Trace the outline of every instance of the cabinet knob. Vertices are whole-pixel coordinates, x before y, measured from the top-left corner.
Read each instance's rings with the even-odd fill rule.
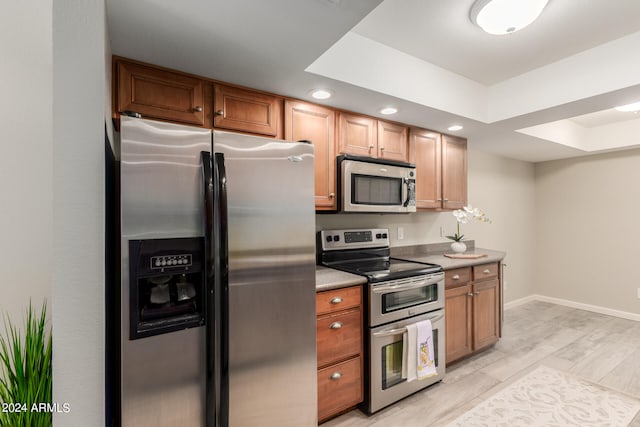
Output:
[[[380,147],[380,151],[384,151],[384,147]]]
[[[374,145],[370,145],[369,148],[370,152],[372,149],[373,151]]]
[[[480,295],[480,292],[479,291],[475,291],[474,294],[474,295],[478,296],[476,295]]]
[[[200,106],[195,106],[193,110],[196,112],[202,112],[203,110],[204,109]]]
[[[344,300],[340,297],[335,297],[330,300],[331,305],[332,304],[338,304],[342,302]]]
[[[482,271],[484,272],[482,273],[486,274],[490,274],[490,270],[488,269],[486,269]]]
[[[457,274],[455,275],[453,275],[452,278],[454,280],[459,280],[460,278],[461,277]]]
[[[343,324],[340,322],[333,322],[329,327],[330,329],[334,329],[334,330],[342,328]]]
[[[446,202],[450,200],[447,198],[442,199]]]
[[[475,295],[471,292],[470,292],[466,295],[469,297],[473,297]]]
[[[335,372],[328,378],[331,380],[338,380],[342,377],[342,373],[340,372]]]
[[[218,110],[214,113],[218,116],[222,116],[224,115],[224,111],[222,110]]]
[[[329,199],[331,199],[335,198],[335,193],[331,193],[328,195]]]

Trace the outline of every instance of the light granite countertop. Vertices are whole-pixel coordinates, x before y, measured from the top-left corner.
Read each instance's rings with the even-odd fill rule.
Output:
[[[322,266],[316,266],[316,292],[330,290],[367,283],[367,280],[365,277],[337,270]]]
[[[466,241],[468,248],[465,254],[485,254],[486,256],[480,258],[470,259],[458,259],[445,257],[444,253],[450,253],[450,243],[444,243],[410,246],[412,247],[397,247],[391,248],[391,257],[413,261],[431,263],[441,265],[444,270],[448,270],[482,264],[497,262],[501,262],[506,256],[506,252],[480,248],[475,248],[475,241]],[[366,277],[340,271],[322,266],[316,266],[316,292],[335,289],[367,283]]]

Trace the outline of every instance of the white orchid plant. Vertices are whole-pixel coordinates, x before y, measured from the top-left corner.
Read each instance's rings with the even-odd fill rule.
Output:
[[[477,208],[473,208],[470,204],[462,209],[456,210],[452,212],[457,221],[457,232],[453,235],[445,237],[449,239],[458,242],[462,241],[465,236],[460,233],[460,224],[466,224],[471,221],[474,220],[487,223],[491,223],[491,220],[486,216],[484,212]]]

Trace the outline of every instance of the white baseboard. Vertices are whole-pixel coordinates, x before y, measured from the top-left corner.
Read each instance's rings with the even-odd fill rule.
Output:
[[[617,310],[605,307],[576,302],[568,300],[545,296],[543,295],[534,294],[504,304],[504,309],[507,310],[527,303],[533,301],[538,301],[551,303],[598,313],[635,321],[640,321],[640,314]]]

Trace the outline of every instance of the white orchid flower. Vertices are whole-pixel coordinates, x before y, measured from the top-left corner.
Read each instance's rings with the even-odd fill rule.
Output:
[[[456,219],[457,223],[457,233],[451,236],[445,236],[448,238],[455,241],[462,241],[464,236],[460,233],[460,224],[466,224],[470,221],[474,219],[483,222],[491,223],[491,220],[487,217],[483,211],[477,208],[473,208],[471,204],[460,209],[451,212]]]

